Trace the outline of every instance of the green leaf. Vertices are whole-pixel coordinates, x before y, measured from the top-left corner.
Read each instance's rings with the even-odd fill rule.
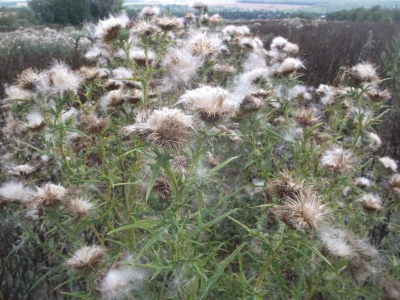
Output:
[[[153,228],[154,226],[154,222],[148,220],[144,221],[138,222],[134,224],[129,224],[115,229],[108,232],[107,235],[110,235],[117,232],[127,230],[136,228],[147,229],[147,230]]]
[[[231,210],[225,213],[210,221],[204,224],[199,228],[198,227],[195,231],[191,232],[190,237],[192,237],[196,235],[205,229],[209,228],[210,227],[220,221],[226,217],[227,217],[231,214],[237,211],[238,210],[237,208],[232,210]]]
[[[200,292],[199,300],[203,299],[207,299],[206,297],[214,284],[223,273],[224,270],[228,265],[237,255],[246,244],[247,243],[244,243],[238,247],[234,252],[232,252],[218,268],[206,283],[204,287]]]

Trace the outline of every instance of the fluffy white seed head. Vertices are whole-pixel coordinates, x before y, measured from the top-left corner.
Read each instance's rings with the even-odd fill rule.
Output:
[[[346,259],[354,257],[356,253],[355,249],[350,245],[351,238],[347,232],[336,228],[331,228],[327,227],[329,228],[325,228],[320,232],[319,237],[322,243],[322,248],[321,252],[326,255],[331,255],[338,258]]]
[[[151,5],[144,7],[141,11],[139,15],[139,16],[144,17],[150,18],[156,16],[158,16],[160,12],[160,9]]]
[[[0,197],[7,201],[14,201],[24,203],[31,201],[32,200],[35,193],[35,191],[28,187],[25,187],[23,183],[21,182],[16,181],[13,181],[5,183],[0,187]]]
[[[127,25],[129,21],[129,17],[124,13],[117,15],[110,15],[107,19],[101,20],[96,25],[92,25],[91,28],[93,33],[93,37],[99,40],[104,43],[108,43],[117,38],[119,30],[123,28]]]
[[[35,111],[31,112],[26,116],[26,120],[27,122],[23,125],[28,129],[34,131],[39,131],[44,128],[45,124],[46,125],[43,117],[39,112]]]
[[[191,109],[197,112],[204,121],[213,123],[218,121],[223,118],[233,115],[235,110],[235,104],[228,99],[228,92],[222,88],[216,87],[203,86],[203,87],[194,90],[190,90],[180,97],[178,104],[182,103],[186,105]]]
[[[382,209],[383,207],[381,206],[382,202],[379,196],[374,194],[364,194],[358,201],[360,202],[365,210],[369,212],[376,212]]]
[[[77,271],[82,272],[88,272],[94,269],[100,264],[103,259],[105,255],[105,249],[99,246],[94,245],[92,246],[85,246],[76,251],[66,262],[65,260],[65,265],[70,267]]]
[[[343,173],[353,168],[353,153],[348,150],[345,150],[339,147],[335,148],[336,149],[326,151],[323,156],[322,159],[322,165],[328,169],[330,171],[334,173]]]
[[[73,214],[75,218],[81,218],[86,216],[94,207],[94,203],[90,202],[90,200],[84,197],[78,197],[80,198],[73,199],[69,201],[68,206],[69,209]]]
[[[390,169],[394,172],[398,171],[397,170],[397,163],[391,158],[387,156],[379,158],[379,160],[386,169]]]
[[[368,178],[364,177],[358,177],[354,179],[354,184],[358,187],[363,188],[367,188],[371,187],[372,183]]]

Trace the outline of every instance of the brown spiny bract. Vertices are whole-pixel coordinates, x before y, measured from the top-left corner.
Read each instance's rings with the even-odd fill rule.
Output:
[[[376,88],[373,88],[365,92],[366,96],[370,101],[377,102],[383,102],[391,98],[392,96],[388,89],[383,90],[383,91]]]
[[[288,197],[290,198],[294,198],[298,196],[304,189],[305,188],[303,182],[299,182],[293,179],[290,175],[290,174],[286,172],[282,172],[280,178],[272,181],[269,186],[271,191],[275,192],[281,199]]]
[[[262,98],[253,96],[246,96],[242,101],[240,104],[240,112],[243,114],[254,112],[258,110],[264,106],[264,101]]]
[[[84,125],[82,129],[84,133],[89,134],[97,134],[103,132],[109,125],[110,121],[109,117],[105,117],[105,118],[101,117],[99,118],[94,115],[82,115],[80,119],[81,121]]]

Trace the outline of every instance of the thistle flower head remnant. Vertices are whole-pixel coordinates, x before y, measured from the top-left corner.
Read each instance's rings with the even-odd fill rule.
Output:
[[[93,36],[97,39],[104,43],[108,43],[114,40],[118,37],[118,34],[121,29],[126,27],[129,21],[129,17],[125,13],[121,13],[121,14],[113,16],[114,15],[110,15],[107,19],[102,20],[101,19],[97,25],[93,25]]]
[[[39,73],[31,68],[25,70],[18,76],[17,81],[17,87],[25,91],[29,91],[33,92],[36,91],[37,85],[37,84],[40,79]]]
[[[151,211],[155,213],[161,213],[163,212],[171,205],[172,201],[171,197],[172,195],[172,188],[171,186],[166,179],[162,178],[158,178],[155,182],[151,192],[148,201],[147,199],[147,204]]]
[[[289,75],[294,73],[299,69],[304,67],[303,63],[299,60],[299,59],[290,57],[285,59],[281,63],[274,67],[274,74],[277,75],[285,75],[283,76]]]
[[[322,245],[321,253],[325,255],[330,255],[339,258],[346,259],[354,257],[356,253],[355,249],[351,245],[351,237],[347,232],[340,229],[327,227],[322,230],[319,235],[320,239],[321,239]]]
[[[24,127],[32,131],[38,131],[42,130],[45,126],[46,124],[43,117],[39,112],[35,111],[31,112],[26,116],[26,118],[27,122],[24,125]]]
[[[86,216],[94,207],[94,204],[89,201],[90,200],[84,197],[80,197],[69,201],[68,206],[69,209],[73,214],[76,219],[82,218]]]
[[[322,225],[324,225],[330,217],[330,213],[322,203],[322,198],[319,196],[309,188],[302,190],[298,195],[293,198],[288,198],[284,207],[285,210],[290,216],[291,223],[298,229],[303,230],[303,229],[310,230],[320,230]]]
[[[117,300],[124,299],[133,291],[139,289],[143,281],[148,279],[151,274],[147,272],[142,268],[136,267],[132,267],[128,265],[120,265],[119,267],[110,269],[102,280],[98,289],[99,289],[103,300]]]
[[[222,41],[218,35],[209,33],[208,34],[195,32],[192,37],[188,41],[188,47],[194,55],[202,57],[206,59],[210,59],[216,56],[222,49]]]
[[[207,122],[211,123],[215,123],[223,118],[228,117],[233,115],[235,110],[235,104],[228,99],[228,92],[221,88],[217,87],[215,88],[207,86],[203,86],[203,87],[193,90],[187,92],[179,98],[178,104],[182,103],[186,105],[191,109],[199,113],[201,119]]]
[[[379,90],[379,89],[375,87],[371,87],[373,88],[367,90],[365,93],[364,97],[373,102],[375,102],[379,103],[380,102],[384,102],[392,97],[392,96],[389,90],[385,89],[386,90]]]
[[[208,10],[209,6],[207,2],[199,0],[197,0],[193,2],[191,6],[193,8],[200,11],[200,10],[204,10],[206,13]]]
[[[79,272],[89,272],[93,270],[101,263],[104,258],[105,254],[105,249],[99,246],[85,246],[75,252],[69,259],[65,261],[65,265],[70,267]]]
[[[110,120],[109,117],[101,117],[99,118],[94,115],[82,115],[80,119],[83,124],[85,124],[85,126],[83,126],[83,131],[87,134],[97,134],[103,132],[109,125]]]
[[[400,174],[396,173],[397,174],[393,174],[389,180],[389,187],[394,193],[399,194],[400,194]]]
[[[10,85],[12,86],[5,86],[5,89],[6,99],[21,99],[28,100],[30,99],[32,95],[31,92],[30,92],[15,85]]]
[[[24,203],[29,202],[33,196],[35,192],[31,189],[29,187],[25,187],[23,183],[18,181],[9,181],[11,182],[4,183],[0,188],[0,200],[2,199],[1,198],[7,201],[12,201]]]
[[[215,14],[208,18],[208,20],[210,24],[215,26],[221,24],[223,22],[223,18],[218,14]]]
[[[400,299],[400,282],[397,281],[393,279],[383,278],[382,277],[380,285],[382,300],[395,300]]]
[[[360,202],[365,210],[369,212],[376,212],[382,209],[381,203],[382,203],[380,198],[378,195],[370,194],[364,194],[358,201]]]
[[[271,50],[288,53],[296,53],[299,51],[299,47],[295,44],[291,43],[286,39],[280,36],[278,36],[273,39],[271,43]]]
[[[358,187],[363,188],[367,188],[371,187],[372,183],[368,178],[364,177],[358,177],[354,179],[354,184]]]
[[[16,166],[10,169],[7,173],[16,176],[25,176],[30,174],[34,172],[37,168],[36,166],[28,164],[26,164],[22,165]]]
[[[370,63],[364,62],[365,63],[360,63],[354,66],[349,70],[348,69],[347,73],[351,78],[356,80],[358,83],[379,81],[379,78],[376,72],[376,67]]]
[[[323,156],[322,159],[322,165],[328,169],[330,171],[334,173],[343,173],[353,168],[353,153],[348,150],[345,150],[339,147],[335,148],[336,149],[326,151]]]
[[[176,18],[166,15],[159,17],[156,20],[156,25],[162,29],[164,31],[170,31],[175,29],[179,27],[180,23],[179,22]]]
[[[40,74],[41,78],[38,83],[37,92],[54,94],[58,93],[62,95],[67,92],[71,91],[76,93],[81,85],[82,79],[78,75],[71,71],[69,67],[65,63],[54,60],[49,70]]]
[[[397,172],[397,166],[398,168],[396,161],[391,158],[387,156],[379,158],[379,160],[386,169],[391,169],[393,172]]]
[[[293,179],[291,175],[287,172],[282,172],[279,179],[276,179],[271,182],[267,191],[272,191],[276,193],[281,199],[288,198],[297,198],[300,194],[305,188],[304,183],[294,179]]]
[[[63,201],[67,191],[63,186],[59,185],[55,185],[51,183],[48,183],[43,186],[43,188],[37,188],[37,192],[35,196],[36,204],[39,205],[46,207],[52,207],[57,205],[62,201]]]
[[[161,63],[165,68],[167,76],[164,77],[163,84],[166,88],[166,89],[170,89],[178,84],[182,84],[186,85],[190,79],[194,78],[197,74],[198,69],[203,65],[204,61],[203,57],[196,56],[191,53],[188,49],[171,47],[164,56]]]
[[[145,7],[141,10],[141,11],[139,15],[142,17],[149,18],[151,18],[155,16],[158,16],[160,12],[160,9],[157,7],[151,6],[153,5],[149,5]]]
[[[299,110],[294,116],[295,119],[300,126],[305,127],[311,127],[319,123],[320,122],[320,118],[317,116],[317,111],[314,109],[308,109],[302,108],[304,109]]]
[[[367,135],[367,137],[371,140],[370,147],[370,148],[374,149],[374,150],[379,148],[382,144],[382,142],[380,138],[376,133],[372,132],[368,132]]]
[[[135,134],[145,139],[150,143],[168,150],[174,150],[178,151],[185,147],[194,133],[194,120],[192,116],[184,114],[180,109],[170,109],[165,107],[161,110],[155,110],[149,115],[141,113],[138,114],[136,120],[136,124],[129,126],[123,127],[122,130],[125,134]]]

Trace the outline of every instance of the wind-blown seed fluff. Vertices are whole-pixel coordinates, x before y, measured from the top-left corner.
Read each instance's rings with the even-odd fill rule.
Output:
[[[396,173],[397,174],[393,174],[389,180],[389,187],[394,193],[399,194],[400,194],[400,174]]]
[[[379,158],[379,160],[386,169],[390,169],[394,172],[396,172],[398,167],[396,162],[391,158],[387,156]]]
[[[63,186],[59,185],[55,185],[51,183],[48,183],[43,186],[43,188],[37,188],[37,192],[35,196],[36,198],[36,203],[37,205],[41,205],[47,207],[51,207],[57,205],[62,201],[64,200],[64,196],[66,195],[67,191]]]
[[[54,61],[51,66],[49,70],[40,74],[40,79],[37,87],[37,91],[43,93],[48,93],[52,94],[56,93],[63,94],[70,91],[77,92],[80,86],[82,79],[73,72],[70,69],[66,64],[62,62]]]
[[[80,218],[84,217],[94,208],[94,204],[90,202],[88,198],[82,197],[80,197],[69,201],[68,206],[69,210],[72,212],[75,218]]]
[[[160,110],[154,110],[151,114],[147,116],[143,113],[138,114],[134,125],[122,127],[122,132],[129,135],[132,134],[138,135],[150,143],[170,150],[180,150],[187,145],[194,132],[194,120],[192,116],[184,114],[181,110],[177,109],[164,108]]]
[[[127,25],[129,21],[129,17],[124,13],[115,16],[111,15],[106,19],[99,21],[97,25],[92,25],[93,29],[93,34],[94,38],[99,39],[102,43],[107,43],[117,38],[119,30],[123,28]]]
[[[373,65],[369,63],[363,62],[365,63],[360,63],[352,67],[349,71],[349,75],[353,78],[360,82],[368,82],[376,81],[380,80],[376,72],[376,67]]]
[[[228,117],[233,115],[235,110],[235,104],[228,99],[228,92],[222,88],[216,87],[203,86],[203,87],[194,90],[190,90],[180,97],[178,104],[182,103],[186,105],[191,109],[197,112],[203,120],[207,122],[214,123],[218,121],[223,118]]]
[[[177,85],[175,84],[182,84],[186,85],[190,79],[197,77],[197,72],[204,62],[203,57],[195,56],[188,50],[184,48],[179,48],[171,47],[164,56],[161,63],[164,67],[166,71],[166,75],[163,80],[163,85],[171,89]]]
[[[105,255],[105,249],[99,246],[94,245],[92,246],[85,246],[78,250],[66,261],[65,260],[65,265],[70,267],[76,270],[76,271],[85,272],[91,271],[97,267],[102,261]]]
[[[332,150],[329,150],[325,152],[323,157],[322,158],[322,165],[328,169],[330,171],[336,173],[343,173],[353,168],[353,154],[349,150],[345,150],[339,147]]]
[[[143,281],[149,278],[150,273],[146,272],[143,268],[136,267],[132,267],[128,265],[123,265],[117,268],[110,269],[102,280],[98,289],[99,289],[103,300],[116,300],[125,299],[132,291],[140,289],[140,287]]]
[[[23,125],[28,129],[34,131],[38,131],[42,130],[45,126],[46,124],[43,117],[39,112],[35,111],[31,112],[26,116],[26,118],[27,122]]]
[[[31,188],[25,187],[23,183],[15,181],[11,181],[11,182],[4,183],[0,188],[0,198],[3,198],[4,200],[11,201],[22,202],[22,203],[30,201],[35,193]]]
[[[342,230],[335,228],[328,228],[330,227],[324,229],[320,232],[319,236],[322,242],[322,246],[321,253],[325,255],[331,255],[338,258],[346,259],[354,257],[356,253],[355,249],[350,245],[350,237],[348,233]]]
[[[379,196],[378,195],[370,194],[364,194],[358,201],[360,202],[365,210],[371,212],[376,212],[382,209],[383,208],[381,205],[382,202]]]
[[[367,188],[371,187],[372,183],[368,178],[364,177],[358,177],[354,179],[354,184],[358,187],[363,188]]]

